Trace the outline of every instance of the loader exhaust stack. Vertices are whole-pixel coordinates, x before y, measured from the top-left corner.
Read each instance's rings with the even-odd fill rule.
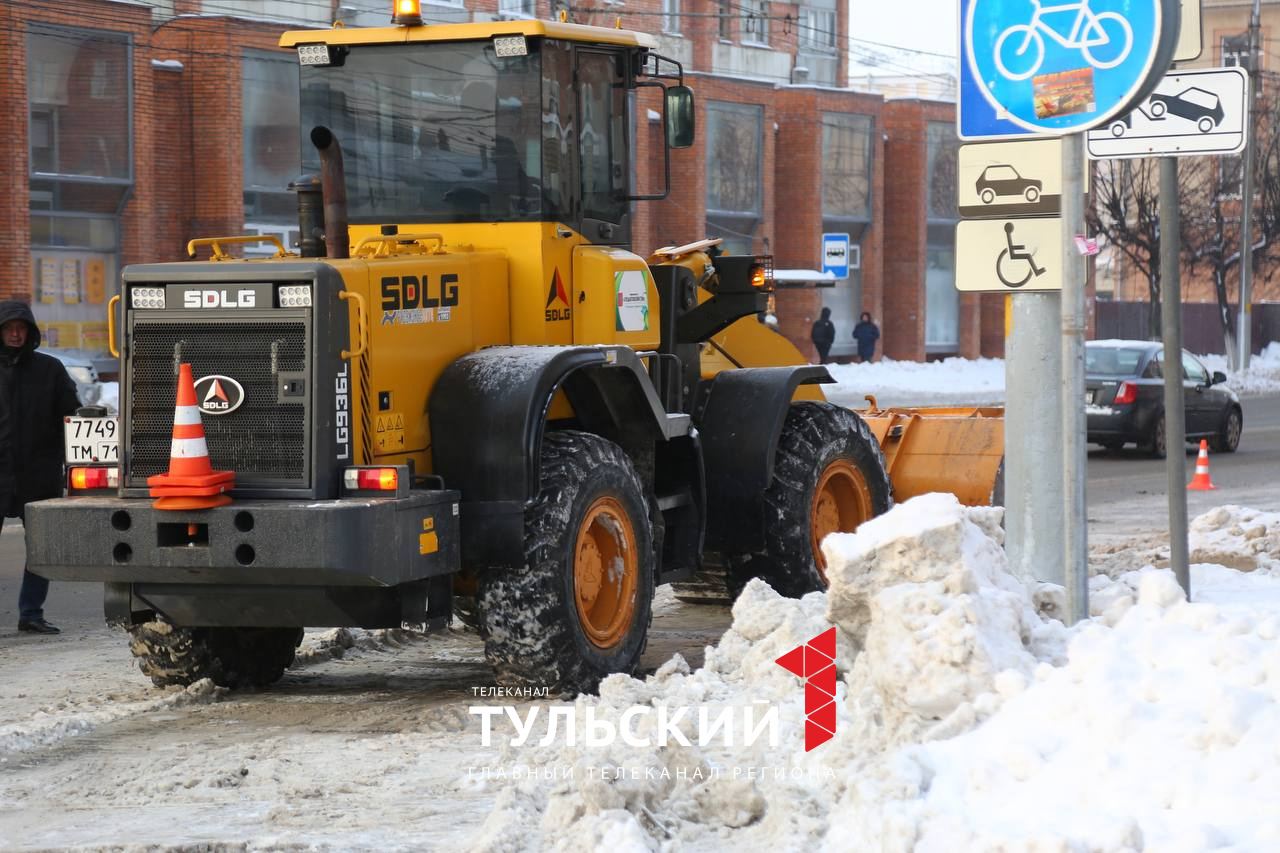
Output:
[[[310,136],[321,157],[321,176],[323,192],[326,252],[328,259],[348,259],[350,251],[345,173],[341,145],[327,127],[314,127]]]

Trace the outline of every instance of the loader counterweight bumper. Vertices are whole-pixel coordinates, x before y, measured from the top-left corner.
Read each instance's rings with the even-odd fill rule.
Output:
[[[240,500],[228,506],[196,511],[155,510],[150,501],[104,497],[74,497],[28,504],[25,517],[28,568],[51,580],[100,582],[326,586],[394,586],[458,571],[458,492],[442,490],[412,493],[400,498],[356,498],[322,501],[288,500]]]

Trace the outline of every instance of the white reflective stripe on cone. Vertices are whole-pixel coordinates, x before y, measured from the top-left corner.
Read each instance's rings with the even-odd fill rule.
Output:
[[[198,406],[175,406],[174,425],[194,425],[202,423],[199,408]]]
[[[174,438],[171,444],[171,458],[195,458],[208,456],[207,444],[205,438],[181,439]]]

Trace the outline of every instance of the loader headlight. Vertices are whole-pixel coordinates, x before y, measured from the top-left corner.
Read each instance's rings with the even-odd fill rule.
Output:
[[[162,309],[166,308],[165,288],[161,287],[132,287],[130,291],[130,305],[136,309]]]
[[[289,286],[280,286],[277,291],[278,306],[283,308],[296,307],[312,307],[312,294],[310,285],[291,285]]]

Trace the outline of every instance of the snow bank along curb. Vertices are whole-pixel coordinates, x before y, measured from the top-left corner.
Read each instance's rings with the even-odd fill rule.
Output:
[[[464,784],[495,790],[496,806],[475,844],[479,850],[598,846],[644,849],[738,846],[840,850],[1065,849],[1141,849],[1146,843],[1195,848],[1232,844],[1260,850],[1280,847],[1280,813],[1247,790],[1275,790],[1280,779],[1280,580],[1261,570],[1249,575],[1217,566],[1196,566],[1196,583],[1220,603],[1186,603],[1170,572],[1149,567],[1091,581],[1093,618],[1070,630],[1048,617],[1062,602],[1061,587],[1023,584],[1007,572],[996,510],[963,508],[951,496],[927,495],[907,502],[850,534],[826,539],[830,592],[785,600],[758,581],[750,583],[733,607],[734,624],[695,672],[677,657],[644,681],[616,675],[572,707],[581,733],[586,710],[618,727],[627,711],[647,746],[569,744],[540,727],[525,747],[506,746],[493,762],[512,775],[471,777]],[[774,659],[832,626],[837,627],[837,734],[809,754],[803,750],[804,699],[799,680],[774,663]],[[778,741],[700,739],[695,714],[764,701],[779,711]],[[654,713],[635,714],[636,707],[686,713],[677,726],[690,743],[660,742]],[[1269,596],[1272,609],[1261,613],[1246,604]],[[1254,511],[1224,507],[1228,520]]]

